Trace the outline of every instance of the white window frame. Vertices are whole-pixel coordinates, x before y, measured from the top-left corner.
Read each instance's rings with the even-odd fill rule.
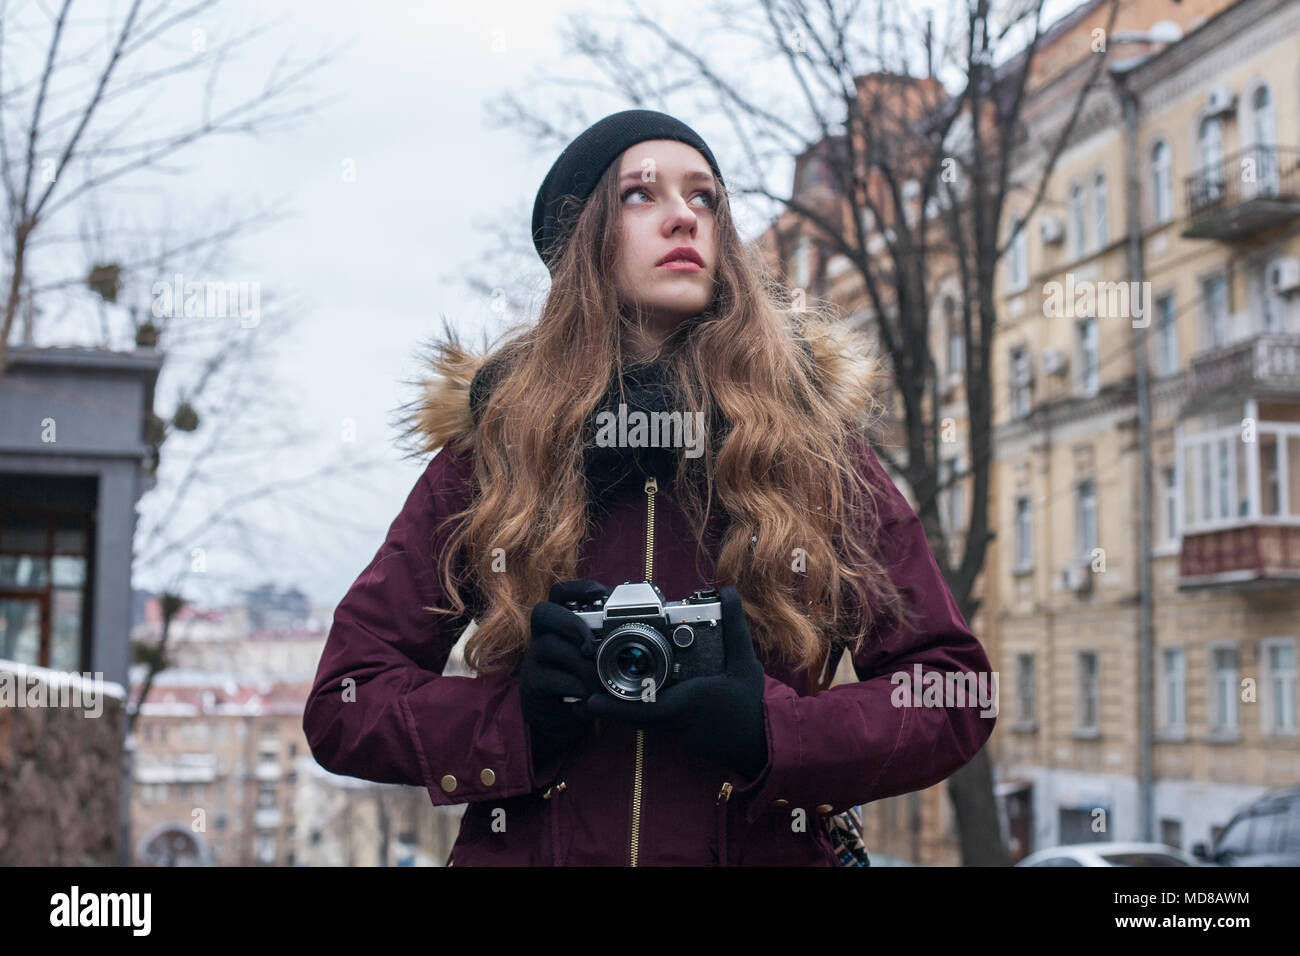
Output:
[[[1097,488],[1095,478],[1081,479],[1076,485],[1076,533],[1079,559],[1090,559],[1092,550],[1098,546],[1099,538]]]
[[[1180,539],[1177,467],[1176,464],[1163,466],[1159,471],[1160,481],[1158,495],[1161,505],[1163,540],[1164,545],[1169,548],[1176,548]]]
[[[1036,676],[1035,654],[1027,652],[1017,653],[1017,671],[1016,676],[1017,722],[1023,724],[1033,724],[1036,719]]]
[[[1196,133],[1196,147],[1200,171],[1207,185],[1207,199],[1217,199],[1222,194],[1226,172],[1223,167],[1224,159],[1224,124],[1218,116],[1203,116],[1197,124]],[[1206,136],[1207,131],[1212,129],[1216,133],[1212,136]]]
[[[960,375],[965,369],[965,343],[960,306],[954,296],[947,294],[941,299],[943,316],[947,341],[947,357],[948,371],[950,375]]]
[[[1240,425],[1234,424],[1188,436],[1182,423],[1175,427],[1176,466],[1179,471],[1180,513],[1183,517],[1181,535],[1228,529],[1248,524],[1300,525],[1300,513],[1292,513],[1288,490],[1291,468],[1300,468],[1300,460],[1290,461],[1292,443],[1300,449],[1300,423],[1259,420],[1257,400],[1246,400],[1242,417],[1256,422],[1255,442],[1242,442]],[[1261,449],[1266,435],[1277,443],[1278,514],[1263,514]],[[1239,453],[1245,456],[1245,498],[1238,497]],[[1229,478],[1227,515],[1223,514],[1222,503],[1225,492],[1221,479],[1225,471]],[[1196,475],[1186,475],[1186,461],[1189,454],[1194,460]]]
[[[1013,502],[1014,558],[1013,571],[1030,571],[1034,565],[1033,532],[1033,517],[1032,498],[1028,495],[1017,495]]]
[[[1263,703],[1263,724],[1265,732],[1273,736],[1296,736],[1296,637],[1267,637],[1260,641],[1260,669],[1264,678],[1259,697]],[[1291,668],[1285,671],[1275,671],[1271,659],[1271,650],[1278,647],[1288,647],[1291,652]],[[1283,720],[1278,722],[1277,711],[1280,707]]]
[[[1202,277],[1200,281],[1200,301],[1203,320],[1203,327],[1205,348],[1217,348],[1230,343],[1232,337],[1230,289],[1227,273],[1220,271]],[[1216,320],[1216,314],[1213,307],[1213,298],[1210,293],[1212,286],[1223,289],[1222,300],[1223,306],[1220,320]]]
[[[1151,184],[1153,192],[1153,210],[1156,224],[1161,224],[1173,220],[1173,196],[1172,153],[1167,141],[1159,138],[1151,147],[1150,161]]]
[[[1067,190],[1067,228],[1070,259],[1076,259],[1082,257],[1087,249],[1087,215],[1085,190],[1083,184],[1077,181],[1070,184]]]
[[[1155,301],[1160,374],[1167,376],[1176,374],[1179,369],[1177,315],[1176,297],[1171,292],[1157,297]],[[1169,306],[1166,312],[1165,303]]]
[[[1023,290],[1028,287],[1027,235],[1028,229],[1022,217],[1015,217],[1012,222],[1013,236],[1009,253],[1009,290],[1014,292]]]
[[[1032,409],[1032,385],[1033,379],[1028,348],[1025,344],[1011,348],[1012,413],[1014,418],[1026,417]]]
[[[1210,733],[1220,735],[1236,735],[1240,729],[1239,714],[1240,654],[1236,641],[1222,640],[1207,644],[1208,706]],[[1228,668],[1220,667],[1216,656],[1223,651],[1231,651],[1234,663]],[[1225,699],[1229,703],[1227,714],[1221,712],[1221,704]]]
[[[1094,173],[1092,187],[1094,248],[1100,250],[1107,245],[1109,235],[1108,220],[1108,200],[1107,179],[1104,171],[1100,170]]]
[[[794,256],[794,269],[795,287],[807,290],[811,279],[811,238],[806,235],[801,235],[797,241]]]
[[[1249,139],[1249,148],[1255,150],[1254,156],[1265,165],[1257,170],[1255,181],[1251,186],[1255,195],[1276,195],[1279,184],[1279,173],[1277,152],[1277,125],[1276,98],[1268,82],[1258,82],[1250,91],[1247,99],[1249,114],[1249,122],[1242,135]],[[1262,109],[1255,103],[1261,93],[1265,94],[1266,104]]]
[[[1173,734],[1186,734],[1186,707],[1187,657],[1186,648],[1180,645],[1164,645],[1159,647],[1158,726],[1162,732]],[[1170,662],[1172,656],[1177,664],[1171,669]]]
[[[1099,731],[1101,722],[1099,689],[1100,681],[1100,654],[1092,650],[1079,650],[1076,655],[1076,688],[1078,696],[1076,718],[1076,729],[1080,731]],[[1091,659],[1092,669],[1090,677],[1084,666],[1085,657]],[[1092,712],[1092,722],[1085,722],[1084,717],[1090,707]]]
[[[1099,391],[1100,366],[1099,333],[1098,321],[1096,317],[1079,319],[1076,326],[1077,332],[1079,390],[1085,396],[1093,396]]]

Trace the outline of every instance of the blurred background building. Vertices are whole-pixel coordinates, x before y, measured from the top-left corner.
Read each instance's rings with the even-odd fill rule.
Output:
[[[1137,0],[1121,4],[1109,42],[1108,76],[1082,93],[1109,4],[1101,0],[1079,5],[1045,35],[1027,94],[1025,141],[1043,143],[1060,134],[1078,97],[1082,110],[1034,212],[1014,238],[1033,190],[1010,200],[997,285],[999,319],[994,347],[992,525],[998,531],[977,590],[983,604],[972,623],[1000,673],[1001,711],[993,740],[1000,817],[1013,859],[1058,843],[1141,839],[1142,800],[1150,800],[1158,840],[1182,849],[1213,840],[1241,804],[1300,779],[1300,742],[1296,730],[1296,645],[1300,630],[1300,85],[1296,81],[1300,5],[1282,0]],[[868,844],[884,858],[943,865],[960,862],[952,810],[943,785],[867,806]],[[787,216],[762,238],[768,258],[795,286],[830,300],[869,331],[874,321],[859,276],[796,217]],[[933,283],[932,350],[939,362],[938,413],[964,431],[964,343],[953,274]],[[1146,321],[1151,466],[1142,462],[1134,324]],[[818,145],[797,164],[794,195],[822,208],[836,201],[830,177],[816,174]],[[960,544],[971,486],[960,480],[941,494],[941,515],[951,548]],[[1075,290],[1092,287],[1096,304],[1058,314],[1046,304],[1053,282],[1075,303]],[[1141,482],[1149,482],[1155,540],[1146,559],[1138,532]],[[1042,172],[1043,150],[1029,148],[1016,178],[1031,185]],[[956,441],[940,476],[963,473],[970,449]],[[1150,561],[1150,627],[1143,632],[1141,570]],[[1150,695],[1137,682],[1144,639],[1153,660]],[[1144,734],[1138,702],[1150,700],[1153,727]]]

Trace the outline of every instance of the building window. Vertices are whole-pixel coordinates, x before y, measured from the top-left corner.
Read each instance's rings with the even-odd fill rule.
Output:
[[[1174,546],[1178,542],[1177,506],[1177,488],[1176,467],[1168,466],[1161,470],[1162,482],[1160,493],[1162,505],[1164,540],[1167,545]]]
[[[1016,217],[1013,222],[1013,234],[1010,251],[1010,283],[1011,289],[1016,291],[1024,289],[1028,284],[1027,241],[1027,231],[1022,217]]]
[[[1205,321],[1206,339],[1209,347],[1214,348],[1227,344],[1229,333],[1228,292],[1226,275],[1217,274],[1202,281],[1202,305]]]
[[[1089,559],[1097,545],[1098,536],[1097,517],[1097,504],[1094,480],[1089,479],[1078,483],[1077,490],[1076,521],[1077,521],[1079,554],[1081,558]]]
[[[808,289],[811,277],[811,239],[807,236],[802,234],[797,241],[794,266],[795,286],[802,289]]]
[[[1171,155],[1168,145],[1163,141],[1157,141],[1152,148],[1151,159],[1151,173],[1155,217],[1157,224],[1166,222],[1173,218],[1173,189]]]
[[[1012,413],[1014,417],[1023,417],[1029,414],[1031,405],[1032,374],[1029,355],[1027,349],[1023,347],[1015,347],[1011,353],[1012,381]]]
[[[1032,535],[1032,520],[1031,501],[1028,496],[1020,496],[1015,499],[1015,570],[1020,571],[1032,568],[1033,562]]]
[[[1261,431],[1258,436],[1259,446],[1261,489],[1261,498],[1260,509],[1263,516],[1279,516],[1282,512],[1281,482],[1279,453],[1284,446],[1279,443],[1279,434],[1273,431]]]
[[[956,299],[950,295],[946,295],[943,299],[944,324],[947,337],[948,370],[950,374],[960,374],[964,369],[965,346],[962,319]]]
[[[1254,187],[1257,195],[1276,195],[1278,188],[1278,171],[1276,148],[1276,124],[1270,87],[1261,85],[1254,90],[1251,99],[1251,133],[1254,159],[1256,164]]]
[[[1097,321],[1094,317],[1080,321],[1078,325],[1080,385],[1083,395],[1088,396],[1096,394],[1099,388],[1099,350]]]
[[[1107,186],[1105,174],[1101,172],[1097,172],[1094,177],[1093,186],[1093,219],[1095,248],[1099,250],[1106,246],[1108,239],[1108,207]]]
[[[1068,196],[1068,238],[1071,259],[1081,257],[1087,247],[1086,236],[1086,214],[1084,189],[1082,184],[1075,183],[1070,186]]]
[[[1250,270],[1251,296],[1253,303],[1253,318],[1257,330],[1270,333],[1285,332],[1284,320],[1288,310],[1287,298],[1275,291],[1269,280],[1270,275],[1277,266],[1278,260],[1263,260],[1254,262]]]
[[[952,535],[963,527],[965,519],[964,497],[961,479],[955,477],[963,471],[962,461],[958,459],[939,459],[939,479],[941,487],[939,494],[940,513],[946,535]]]
[[[1296,730],[1296,689],[1295,638],[1268,639],[1261,644],[1265,667],[1268,698],[1266,702],[1267,730],[1275,734],[1294,734]]]
[[[1086,651],[1078,653],[1078,691],[1079,695],[1078,730],[1097,730],[1099,705],[1098,694],[1098,657],[1096,652]]]
[[[1035,717],[1035,685],[1034,658],[1032,654],[1022,653],[1017,655],[1017,683],[1018,721],[1023,724],[1033,724]]]
[[[1156,300],[1158,364],[1160,374],[1166,376],[1176,374],[1179,368],[1175,303],[1173,295],[1165,295]]]
[[[60,499],[66,495],[71,505],[82,493],[93,496],[93,491],[83,491],[85,484],[47,476],[32,478],[0,475],[0,658],[31,666],[39,666],[65,672],[85,672],[83,649],[88,643],[90,619],[85,612],[89,590],[92,523],[89,511],[66,507]],[[48,494],[40,489],[48,484]]]
[[[1206,199],[1211,200],[1217,199],[1222,193],[1224,183],[1222,123],[1217,116],[1209,116],[1202,121],[1198,134],[1198,149],[1206,191]]]
[[[1237,652],[1235,646],[1220,646],[1211,648],[1210,720],[1212,729],[1217,733],[1224,734],[1235,732],[1238,726],[1238,686],[1239,682]]]
[[[1164,648],[1161,653],[1161,726],[1165,731],[1181,731],[1185,729],[1185,656],[1183,648]]]

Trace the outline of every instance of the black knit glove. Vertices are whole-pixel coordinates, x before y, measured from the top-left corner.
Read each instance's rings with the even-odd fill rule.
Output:
[[[739,593],[733,586],[721,588],[720,597],[725,662],[723,674],[689,679],[666,687],[653,702],[617,699],[602,689],[587,700],[586,712],[596,717],[610,717],[636,726],[662,728],[676,733],[686,748],[753,779],[766,767],[768,752],[763,698],[765,683],[763,667],[756,657]]]
[[[593,636],[589,627],[572,611],[562,605],[567,601],[584,601],[610,594],[609,590],[596,581],[586,579],[559,583],[552,587],[548,601],[536,603],[530,621],[530,642],[522,660],[519,689],[524,719],[529,727],[534,769],[541,767],[580,740],[591,727],[592,719],[586,712],[585,701],[600,690],[592,646]],[[565,697],[577,698],[576,702],[564,702]]]

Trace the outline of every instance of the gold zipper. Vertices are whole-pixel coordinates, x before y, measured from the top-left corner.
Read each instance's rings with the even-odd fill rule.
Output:
[[[629,865],[636,868],[638,857],[644,762],[644,730],[638,729],[636,735],[635,768],[634,772]],[[656,477],[651,476],[646,479],[644,487],[647,503],[645,568],[645,581],[652,581],[653,563],[654,519],[655,514],[654,497],[658,490]]]

